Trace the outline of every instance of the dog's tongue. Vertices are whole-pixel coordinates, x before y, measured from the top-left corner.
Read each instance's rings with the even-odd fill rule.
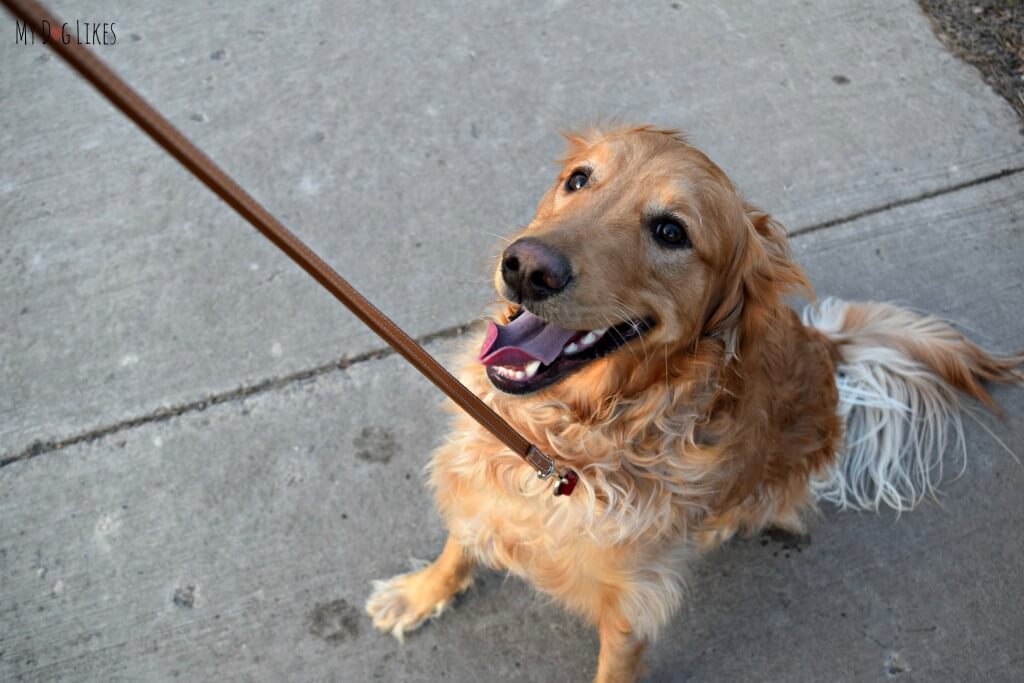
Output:
[[[549,366],[559,355],[563,347],[576,332],[555,326],[524,310],[519,316],[506,325],[489,324],[483,345],[478,359],[485,365],[523,366],[536,359]]]

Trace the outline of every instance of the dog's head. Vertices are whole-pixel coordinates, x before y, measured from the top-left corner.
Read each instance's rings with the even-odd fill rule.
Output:
[[[533,220],[502,253],[493,278],[499,294],[509,302],[507,325],[491,327],[480,355],[492,384],[504,393],[521,394],[591,380],[600,375],[636,376],[647,365],[664,377],[670,358],[694,349],[703,337],[734,339],[756,327],[766,308],[777,305],[783,292],[808,286],[802,272],[789,260],[783,230],[766,215],[743,203],[726,174],[676,132],[641,127],[567,135],[569,147],[556,182],[543,196]]]

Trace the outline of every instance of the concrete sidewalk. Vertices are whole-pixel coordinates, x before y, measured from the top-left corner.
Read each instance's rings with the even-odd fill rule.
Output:
[[[380,343],[44,50],[3,40],[0,79],[0,288],[0,484],[0,680],[297,680],[366,681],[589,680],[597,652],[595,635],[518,582],[487,574],[457,608],[401,645],[372,631],[361,610],[371,580],[405,569],[408,557],[432,557],[444,538],[419,472],[446,429],[437,391],[394,357],[376,357]],[[385,310],[442,356],[472,337],[466,331],[490,300],[489,259],[512,226],[528,219],[561,151],[556,129],[612,115],[684,128],[761,205],[790,226],[795,252],[821,295],[896,300],[959,320],[981,342],[1008,351],[1024,340],[1024,146],[1013,111],[968,67],[946,53],[913,2],[750,2],[638,4],[611,9],[565,4],[433,4],[399,10],[330,2],[291,7],[259,0],[236,9],[197,3],[53,3],[66,18],[117,22],[118,44],[99,53],[199,144]],[[967,473],[946,486],[942,502],[901,518],[827,514],[800,551],[756,540],[733,543],[698,570],[687,607],[648,656],[652,681],[1008,681],[1024,679],[1024,520],[1018,494],[1024,471],[981,427],[971,424]],[[989,427],[1013,450],[1024,454],[1024,394],[1001,390],[1007,420]]]

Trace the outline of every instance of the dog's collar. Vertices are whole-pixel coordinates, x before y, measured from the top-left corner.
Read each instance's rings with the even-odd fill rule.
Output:
[[[728,364],[737,356],[738,338],[738,329],[734,326],[723,332],[719,331],[712,337],[721,339],[725,347],[724,363]]]
[[[740,301],[719,321],[715,325],[713,329],[707,331],[707,326],[711,319],[711,314],[705,321],[703,338],[718,339],[723,342],[725,349],[725,363],[729,364],[737,355],[738,341],[738,324],[743,305]]]

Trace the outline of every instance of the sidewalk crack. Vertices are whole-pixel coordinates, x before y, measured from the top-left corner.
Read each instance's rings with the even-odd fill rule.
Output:
[[[92,429],[62,438],[35,441],[21,451],[0,457],[0,468],[73,445],[95,441],[111,435],[145,425],[162,422],[191,413],[201,412],[212,406],[242,400],[257,395],[283,388],[292,384],[321,376],[332,372],[345,370],[357,364],[385,358],[397,353],[389,347],[384,347],[330,361],[321,365],[266,379],[228,391],[208,395],[200,399],[161,407],[149,413]],[[467,323],[453,326],[417,337],[416,342],[423,346],[439,340],[456,338],[466,333],[476,323]]]
[[[95,441],[110,435],[148,424],[162,422],[190,413],[203,411],[212,406],[239,400],[285,387],[291,384],[349,368],[359,363],[385,358],[397,353],[388,346],[331,361],[318,366],[267,379],[228,391],[209,395],[203,398],[160,408],[150,413],[57,439],[35,441],[21,451],[0,457],[0,468],[73,445]],[[957,184],[861,210],[845,216],[820,222],[790,231],[789,238],[796,238],[852,222],[867,217],[1015,175],[1024,171],[1024,166],[1008,168]],[[466,333],[476,322],[452,326],[415,338],[421,346],[443,339],[456,338]]]
[[[841,217],[824,221],[790,231],[789,238],[805,235],[852,222],[870,216],[882,213],[897,208],[910,205],[1014,175],[1024,171],[1024,166],[1017,166],[1008,168],[960,183],[942,188],[921,193],[912,197],[892,201],[878,206],[872,207]]]

